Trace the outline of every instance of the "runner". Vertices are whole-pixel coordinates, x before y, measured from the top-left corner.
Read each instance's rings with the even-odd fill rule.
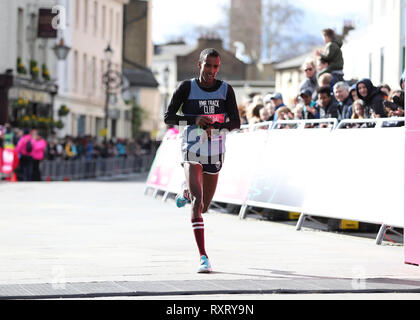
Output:
[[[215,79],[220,67],[221,61],[219,53],[214,48],[207,48],[201,52],[198,63],[199,71],[199,78],[182,81],[175,91],[165,114],[165,123],[169,125],[176,125],[185,126],[183,131],[182,152],[183,166],[186,178],[186,190],[181,194],[177,196],[177,202],[178,208],[186,204],[188,198],[191,202],[191,221],[195,238],[200,253],[200,262],[199,273],[207,273],[212,271],[208,256],[205,250],[204,237],[204,222],[201,214],[207,211],[216,190],[219,172],[222,166],[225,152],[225,136],[227,132],[240,128],[240,120],[234,92],[231,86],[224,81]],[[178,115],[179,108],[182,113]]]

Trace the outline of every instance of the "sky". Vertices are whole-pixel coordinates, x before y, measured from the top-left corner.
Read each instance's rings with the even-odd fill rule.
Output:
[[[153,0],[153,19],[152,34],[154,43],[158,44],[181,37],[189,32],[193,26],[207,26],[216,24],[222,20],[224,16],[224,11],[229,6],[230,0]],[[343,20],[347,19],[354,20],[357,26],[362,26],[366,24],[368,11],[368,1],[364,0],[293,0],[292,3],[303,10],[305,15],[301,22],[304,24],[304,30],[312,34],[320,34],[321,29],[329,27],[341,31]]]

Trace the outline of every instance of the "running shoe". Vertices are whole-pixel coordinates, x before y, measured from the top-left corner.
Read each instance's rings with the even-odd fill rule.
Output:
[[[184,207],[187,202],[190,201],[189,197],[189,193],[186,182],[184,181],[182,185],[182,191],[179,193],[177,195],[175,199],[177,207],[179,208]]]
[[[177,194],[176,199],[175,197],[176,205],[179,209],[180,208],[185,206],[188,201],[188,199],[187,199],[182,195],[184,194]]]
[[[200,273],[211,273],[212,271],[211,265],[209,259],[204,255],[202,255],[200,261],[200,265],[197,272]]]

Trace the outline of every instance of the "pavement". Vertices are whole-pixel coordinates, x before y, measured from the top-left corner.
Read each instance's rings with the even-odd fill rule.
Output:
[[[178,210],[172,199],[153,198],[151,192],[145,194],[145,178],[137,178],[126,181],[112,181],[17,183],[0,183],[0,229],[0,299],[83,299],[135,299],[206,299],[231,297],[274,299],[301,297],[313,298],[350,297],[380,297],[392,299],[405,297],[420,299],[420,267],[404,264],[404,248],[402,244],[385,242],[378,247],[373,239],[307,228],[297,232],[293,224],[250,218],[241,221],[236,214],[222,213],[214,210],[204,215],[206,246],[214,271],[210,274],[196,274],[199,258],[190,223],[190,206]]]

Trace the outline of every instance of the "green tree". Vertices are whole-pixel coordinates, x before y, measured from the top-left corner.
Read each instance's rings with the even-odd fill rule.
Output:
[[[141,126],[143,122],[143,120],[147,119],[147,114],[145,110],[139,105],[137,103],[135,99],[133,99],[129,101],[129,105],[130,103],[132,107],[131,126],[132,134],[133,138],[136,138],[141,130]]]

